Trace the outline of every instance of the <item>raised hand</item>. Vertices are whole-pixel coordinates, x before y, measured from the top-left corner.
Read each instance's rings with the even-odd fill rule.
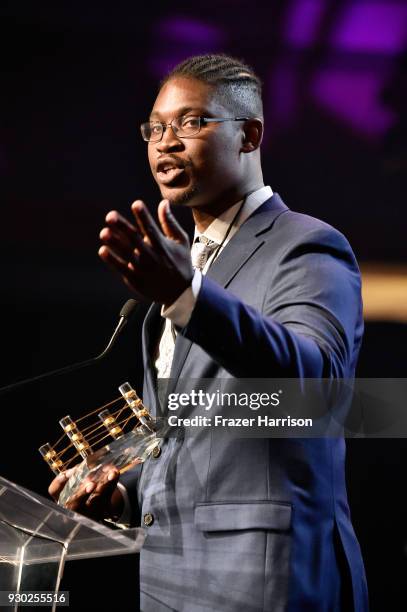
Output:
[[[103,243],[99,250],[99,255],[106,264],[119,274],[138,300],[159,302],[169,307],[191,283],[193,276],[193,269],[191,264],[189,239],[185,231],[181,228],[172,214],[168,200],[161,201],[158,208],[159,228],[153,219],[144,203],[139,200],[134,202],[131,208],[134,216],[134,220],[132,224],[116,211],[109,212],[106,217],[106,226],[99,235]]]

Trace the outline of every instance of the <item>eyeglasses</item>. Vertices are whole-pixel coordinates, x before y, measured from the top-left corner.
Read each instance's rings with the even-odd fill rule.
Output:
[[[153,121],[142,123],[140,127],[143,139],[148,142],[160,142],[167,127],[171,127],[175,136],[182,138],[186,138],[194,136],[199,133],[203,125],[213,122],[240,121],[246,121],[249,119],[245,117],[217,118],[210,118],[198,116],[182,116],[174,118],[169,124],[162,123],[158,121]]]

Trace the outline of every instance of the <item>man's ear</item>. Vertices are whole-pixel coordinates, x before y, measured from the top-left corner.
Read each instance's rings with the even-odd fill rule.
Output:
[[[262,120],[256,118],[246,120],[243,127],[243,139],[242,143],[241,152],[245,153],[249,153],[258,149],[262,141],[264,128]]]

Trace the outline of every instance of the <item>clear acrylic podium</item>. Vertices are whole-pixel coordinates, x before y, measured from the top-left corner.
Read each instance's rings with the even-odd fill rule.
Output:
[[[144,542],[145,532],[140,528],[117,530],[68,510],[45,498],[5,479],[0,476],[0,591],[51,591],[57,595],[62,576],[65,561],[95,557],[117,555],[139,552]],[[7,607],[1,606],[1,610],[22,610],[27,609],[13,603]],[[56,603],[44,609],[56,610]]]

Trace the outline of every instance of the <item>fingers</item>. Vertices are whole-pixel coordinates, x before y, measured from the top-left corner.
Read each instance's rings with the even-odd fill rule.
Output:
[[[120,473],[117,469],[112,466],[104,466],[97,475],[86,478],[73,496],[71,496],[65,506],[69,509],[78,512],[95,519],[105,518],[110,516],[112,512],[111,503],[112,496],[116,488]]]
[[[163,249],[163,244],[162,235],[144,203],[140,200],[136,200],[131,207],[136,222],[145,240],[155,249],[161,252]]]
[[[106,228],[106,227],[101,230],[99,236],[102,242],[112,250],[123,260],[127,261],[132,259],[134,255],[134,240],[132,241],[125,235],[113,230],[112,228]]]
[[[176,293],[178,284],[183,286],[185,280],[182,265],[180,270],[180,262],[190,264],[188,236],[182,229],[172,214],[169,206],[169,202],[165,200],[160,203],[158,214],[160,223],[156,224],[144,203],[140,200],[136,200],[131,206],[134,217],[134,224],[130,223],[116,211],[111,211],[106,217],[107,226],[101,231],[100,236],[103,243],[99,250],[99,256],[114,272],[118,273],[139,301],[156,301],[164,303]]]
[[[138,278],[137,269],[138,256],[134,253],[132,262],[128,262],[116,254],[108,246],[101,246],[98,252],[100,257],[113,271],[121,276],[126,284],[131,290],[137,300],[144,301],[145,297],[137,291],[136,287],[139,280]]]
[[[61,473],[55,478],[53,480],[50,484],[48,491],[49,495],[56,501],[58,500],[59,496],[65,485],[69,479],[76,469],[75,467],[65,471]]]
[[[102,260],[113,270],[126,277],[129,274],[128,261],[118,255],[109,247],[104,245],[105,246],[100,247],[98,253]]]
[[[144,231],[135,218],[135,226],[130,223],[116,211],[110,211],[106,216],[105,220],[108,227],[102,229],[99,236],[103,243],[112,251],[123,260],[128,262],[133,260],[135,254],[146,253],[150,254],[151,250],[150,241]],[[154,225],[152,218],[150,217],[151,224]]]
[[[137,225],[137,221],[135,220],[136,225],[131,224],[130,222],[117,211],[113,210],[108,213],[105,218],[107,225],[121,234],[127,235],[131,239],[138,231],[140,234],[140,229]]]
[[[85,503],[87,507],[95,511],[99,511],[106,514],[110,506],[110,500],[114,490],[115,490],[120,474],[116,468],[109,468],[109,466],[105,466],[102,478],[96,483],[92,482],[87,485],[86,492],[89,496]]]
[[[159,205],[158,210],[158,215],[161,227],[166,237],[174,240],[183,244],[189,244],[188,235],[181,227],[176,220],[174,216],[171,211],[170,204],[168,200],[162,200]]]

